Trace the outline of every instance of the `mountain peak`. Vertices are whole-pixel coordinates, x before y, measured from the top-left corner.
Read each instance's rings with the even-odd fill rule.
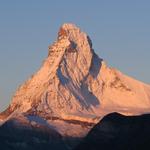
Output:
[[[86,42],[90,45],[91,49],[92,48],[92,44],[91,40],[88,35],[84,32],[81,31],[79,27],[78,27],[74,24],[70,23],[66,23],[62,25],[59,30],[58,35],[58,40],[66,38],[70,41],[78,42],[76,43],[78,44],[79,42],[79,45],[81,41]]]
[[[58,34],[58,38],[62,36],[69,36],[72,32],[73,31],[77,32],[80,31],[80,27],[79,29],[75,24],[68,23],[66,23],[62,25],[59,30]]]
[[[139,114],[149,112],[150,104],[150,95],[148,94],[150,90],[149,86],[145,85],[144,84],[124,75],[117,70],[113,70],[105,65],[102,60],[95,54],[92,48],[92,43],[88,35],[82,31],[76,26],[73,24],[62,24],[58,33],[58,38],[49,48],[49,54],[38,72],[36,73],[19,88],[14,96],[8,109],[0,115],[0,119],[7,118],[11,118],[18,115],[29,116],[34,116],[44,118],[48,124],[57,128],[61,134],[72,136],[76,135],[79,136],[86,134],[89,128],[84,128],[75,125],[78,124],[91,124],[98,122],[101,117],[108,113],[116,111],[125,114]],[[80,127],[76,130],[70,129],[70,125],[68,122],[74,123],[74,127]],[[61,124],[65,124],[63,129]]]
[[[74,24],[72,23],[65,23],[60,27],[66,30],[79,30],[81,29]]]

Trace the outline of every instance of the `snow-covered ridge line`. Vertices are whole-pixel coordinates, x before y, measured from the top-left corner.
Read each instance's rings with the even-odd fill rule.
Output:
[[[93,119],[93,121],[91,120],[86,119],[88,120],[84,119],[86,118],[80,119],[82,118],[78,119],[80,118],[77,119],[73,118],[61,118],[53,116],[47,117],[49,116],[47,116],[43,118],[45,121],[51,121],[58,120],[73,124],[85,126],[86,127],[87,126],[91,126],[95,125],[97,121],[95,123]],[[35,116],[30,116],[33,117],[37,117]],[[43,117],[42,115],[41,119],[42,117]]]

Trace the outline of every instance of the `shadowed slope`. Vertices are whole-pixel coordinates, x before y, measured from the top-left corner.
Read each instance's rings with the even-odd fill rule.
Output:
[[[84,150],[82,149],[91,150],[146,150],[150,149],[150,115],[132,116],[124,116],[120,114],[116,113],[113,113],[106,116],[91,130],[87,136],[83,141],[75,150]]]
[[[67,148],[60,134],[54,130],[41,125],[36,126],[35,122],[34,124],[33,122],[32,125],[27,122],[23,122],[20,120],[12,119],[8,121],[0,127],[0,149],[5,150],[47,150],[58,150],[63,149],[61,150],[66,150]]]

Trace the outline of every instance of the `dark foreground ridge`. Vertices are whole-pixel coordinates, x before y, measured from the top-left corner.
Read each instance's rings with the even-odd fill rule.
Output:
[[[14,118],[12,119],[7,121],[1,126],[0,127],[0,150],[70,150],[77,146],[81,141],[83,138],[76,137],[72,137],[64,136],[60,135],[56,130],[51,127],[46,127],[45,125],[26,122]]]
[[[104,117],[89,133],[83,140],[75,138],[67,137],[66,139],[63,137],[56,131],[52,129],[41,126],[36,126],[33,124],[31,125],[17,122],[16,120],[10,120],[4,124],[0,128],[0,148],[3,150],[61,150],[71,150],[75,145],[80,144],[73,150],[131,150],[150,150],[150,114],[143,115],[139,116],[124,116],[115,112]]]
[[[64,142],[63,141],[62,137],[59,133],[52,129],[40,126],[36,127],[33,124],[33,126],[18,124],[19,123],[15,121],[17,120],[10,120],[4,124],[0,127],[0,149],[3,150],[60,150],[58,149],[66,150],[67,148]]]
[[[150,148],[150,114],[143,115],[139,116],[124,116],[120,114],[116,113],[112,113],[103,118],[89,133],[85,139],[83,141],[75,150],[124,150],[149,150]]]

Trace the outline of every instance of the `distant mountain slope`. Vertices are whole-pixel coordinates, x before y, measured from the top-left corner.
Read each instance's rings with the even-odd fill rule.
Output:
[[[150,115],[134,116],[124,116],[120,114],[116,113],[113,113],[106,116],[92,129],[84,140],[75,150],[84,150],[82,149],[89,150],[146,150],[150,149]]]

